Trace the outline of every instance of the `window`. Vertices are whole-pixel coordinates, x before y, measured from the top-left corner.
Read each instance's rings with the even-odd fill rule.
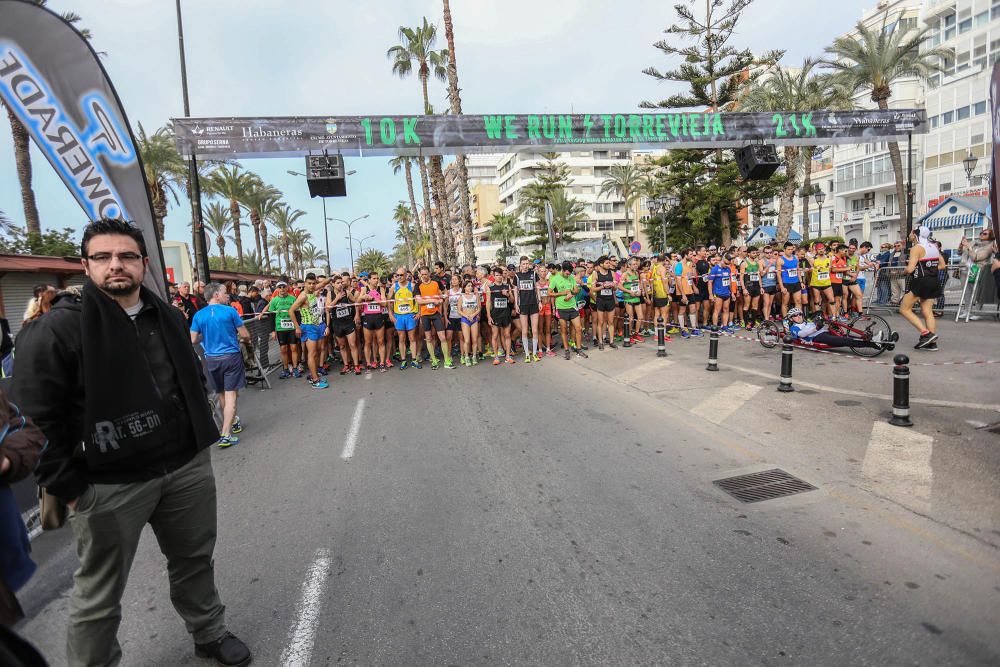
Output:
[[[609,159],[609,151],[593,151],[593,159]]]
[[[597,231],[612,231],[614,228],[614,220],[599,220],[597,223]]]
[[[892,215],[896,212],[896,208],[895,201],[896,198],[894,194],[887,194],[885,197],[885,215]]]
[[[971,17],[962,21],[958,25],[958,31],[960,35],[972,29],[973,21]]]
[[[900,30],[905,33],[916,29],[917,25],[917,17],[911,17],[909,18],[903,18],[899,20],[898,25]]]
[[[984,11],[977,14],[974,18],[974,23],[975,27],[980,27],[987,24],[989,21],[989,11]]]
[[[943,39],[946,41],[953,38],[956,34],[956,16],[953,14],[949,14],[943,18],[944,34]]]
[[[952,123],[954,120],[954,114],[951,110],[942,114],[942,125],[946,125]]]
[[[991,9],[990,16],[991,20],[995,20],[1000,18],[1000,3],[995,3]]]
[[[935,88],[939,86],[940,82],[940,74],[934,74],[928,78],[928,83],[930,87]]]
[[[932,169],[938,166],[938,156],[931,156],[926,159],[925,164],[925,168]]]
[[[956,120],[959,121],[967,119],[970,117],[970,106],[965,106],[956,110]]]
[[[986,113],[987,109],[987,101],[981,101],[973,104],[973,111],[974,115],[982,115]]]
[[[983,143],[984,139],[984,134],[981,133],[972,135],[970,144],[978,144]]]
[[[956,62],[956,72],[960,72],[965,70],[969,68],[969,52],[964,52],[957,55]]]
[[[936,116],[931,116],[929,119],[930,127],[933,129],[938,127],[940,121],[939,116],[935,115]]]
[[[939,191],[941,193],[949,192],[951,189],[951,183],[949,182],[944,182],[940,184]]]

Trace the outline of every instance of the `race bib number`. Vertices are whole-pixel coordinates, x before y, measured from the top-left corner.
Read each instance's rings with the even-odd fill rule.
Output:
[[[730,284],[730,278],[728,277],[723,277],[722,280],[722,285],[727,288]]]
[[[827,271],[818,271],[817,274],[817,280],[820,281],[824,281],[829,279],[830,275],[831,274]]]
[[[278,321],[278,329],[284,330],[293,329],[294,327],[292,320],[288,319],[283,319]]]
[[[411,313],[411,305],[407,303],[402,304],[397,304],[397,312],[400,314],[407,314]]]
[[[378,304],[368,303],[365,307],[365,314],[381,314],[381,308]]]
[[[630,293],[637,296],[640,295],[640,288],[636,286],[636,287],[631,288]]]
[[[499,309],[506,309],[508,306],[508,299],[505,297],[495,297],[493,303],[493,307]]]
[[[759,282],[760,279],[759,274],[755,273],[751,273],[750,275],[749,273],[749,278],[750,282]]]
[[[474,309],[478,305],[478,300],[474,298],[472,299],[464,298],[462,304],[463,309],[468,310]]]
[[[787,272],[788,276],[792,278],[796,278],[798,275],[798,271],[797,267],[792,269],[788,269]]]
[[[535,286],[533,281],[529,280],[519,280],[519,289],[523,291],[533,291]]]
[[[603,296],[613,296],[613,290],[609,288],[605,288],[601,290],[600,291],[600,295]]]
[[[775,272],[771,271],[769,271],[766,275],[767,279],[770,281],[774,281],[776,276]]]
[[[540,297],[544,298],[548,296],[548,288],[546,287],[544,288],[539,288],[539,291]]]
[[[351,313],[351,308],[338,306],[335,312],[335,317],[338,319],[344,319],[350,317]]]

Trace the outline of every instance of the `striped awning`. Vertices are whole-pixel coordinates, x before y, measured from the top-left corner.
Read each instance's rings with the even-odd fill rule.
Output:
[[[972,213],[968,214],[935,217],[927,220],[921,222],[932,230],[974,227],[979,227],[983,225],[984,216],[980,213]]]

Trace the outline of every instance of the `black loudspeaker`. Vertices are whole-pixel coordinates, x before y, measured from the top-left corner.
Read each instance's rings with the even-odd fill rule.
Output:
[[[775,146],[768,144],[752,144],[739,149],[736,153],[736,161],[741,177],[747,180],[764,180],[770,177],[780,165],[780,161],[777,155]]]
[[[346,180],[343,159],[340,154],[334,155],[310,155],[306,157],[306,175],[309,192],[311,197],[346,196]]]

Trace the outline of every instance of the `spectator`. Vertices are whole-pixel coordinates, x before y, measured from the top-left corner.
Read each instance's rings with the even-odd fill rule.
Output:
[[[22,416],[18,408],[7,400],[6,396],[0,391],[0,425],[2,432],[0,439],[0,625],[10,626],[24,616],[14,594],[30,579],[36,567],[30,556],[30,546],[27,532],[10,485],[29,476],[45,444],[45,437],[41,430],[29,419]]]
[[[172,303],[177,306],[184,312],[186,319],[190,322],[194,315],[200,308],[197,298],[191,292],[190,285],[186,282],[182,282],[178,285],[177,294]]]
[[[270,334],[273,329],[273,318],[262,319],[258,317],[248,329],[252,328],[253,341],[258,353],[261,368],[266,369],[269,365],[269,350]],[[267,310],[268,300],[262,296],[259,286],[255,284],[249,288],[249,301],[252,313],[259,316]]]
[[[968,282],[974,286],[974,293],[966,298],[966,311],[958,316],[974,320],[980,319],[979,315],[969,315],[969,310],[982,308],[984,304],[996,303],[994,286],[985,274],[991,268],[991,261],[997,252],[996,240],[992,228],[984,227],[980,232],[977,239],[971,242],[963,237],[958,249],[961,254],[962,260],[969,268]]]
[[[204,388],[200,363],[193,351],[182,314],[141,285],[149,266],[143,233],[125,221],[104,219],[86,226],[81,245],[82,264],[87,277],[80,297],[70,291],[59,297],[49,315],[21,331],[18,337],[14,394],[25,414],[31,415],[49,440],[34,471],[40,486],[68,506],[80,563],[73,580],[66,658],[70,666],[119,664],[122,654],[117,635],[122,613],[121,599],[143,528],[149,522],[166,559],[172,602],[195,642],[195,653],[224,665],[247,665],[251,658],[248,648],[225,628],[225,610],[215,585],[213,556],[217,523],[215,482],[208,448],[219,436]]]
[[[40,317],[49,311],[56,292],[55,288],[46,284],[37,284],[33,290],[33,296],[29,301],[23,316],[22,324],[32,321]]]
[[[207,306],[207,302],[204,297],[204,283],[200,281],[195,281],[192,286],[192,292],[195,298],[196,304],[199,310]]]
[[[220,397],[223,410],[223,423],[220,438],[217,443],[220,448],[226,448],[238,442],[236,435],[242,431],[242,426],[236,412],[238,391],[246,386],[245,374],[239,339],[250,340],[250,335],[236,309],[229,305],[229,295],[224,286],[218,283],[211,283],[204,288],[209,305],[197,313],[191,323],[191,341],[196,344],[202,338],[211,385]]]
[[[890,270],[888,274],[891,292],[891,305],[899,305],[905,292],[906,282],[906,275],[904,269],[906,265],[906,261],[905,246],[903,241],[897,241],[893,244],[888,263]]]

